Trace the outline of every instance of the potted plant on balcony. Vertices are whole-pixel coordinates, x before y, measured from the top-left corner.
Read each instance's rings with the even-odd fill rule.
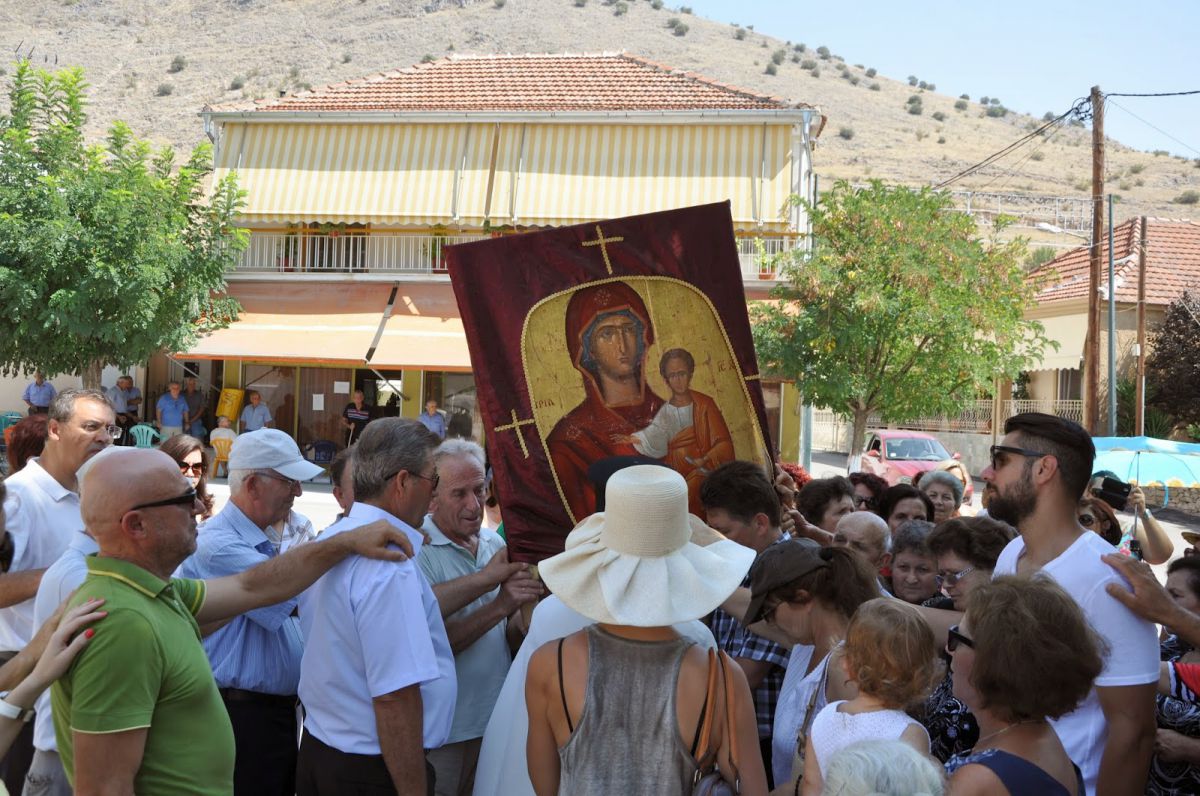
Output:
[[[289,224],[282,240],[276,242],[276,266],[278,271],[289,272],[296,270],[292,262],[298,253],[296,243],[297,227],[293,224]]]

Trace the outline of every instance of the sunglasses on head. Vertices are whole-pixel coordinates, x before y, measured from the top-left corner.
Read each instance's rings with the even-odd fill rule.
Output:
[[[946,648],[948,652],[952,653],[956,651],[957,647],[961,644],[972,649],[975,647],[973,640],[962,634],[959,630],[959,625],[954,625],[949,628]]]

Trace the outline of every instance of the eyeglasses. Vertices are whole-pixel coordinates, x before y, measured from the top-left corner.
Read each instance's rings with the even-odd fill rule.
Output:
[[[1092,527],[1096,520],[1095,516],[1088,514],[1081,514],[1078,518],[1079,523],[1083,526],[1088,528]]]
[[[128,510],[131,511],[160,507],[178,505],[191,506],[197,501],[197,493],[194,489],[190,489],[186,492],[177,496],[156,501],[136,505]]]
[[[1021,456],[1029,458],[1038,458],[1051,455],[1052,454],[1012,446],[1000,445],[992,445],[989,450],[992,470],[999,469],[998,454],[1003,453],[1007,453]]]
[[[853,500],[856,508],[861,508],[874,509],[876,502],[874,497],[867,497],[855,494]]]
[[[408,472],[411,476],[425,480],[430,481],[432,489],[436,490],[440,480],[440,475],[436,472],[431,476],[426,476],[416,472],[407,470],[401,467],[384,478],[384,482],[389,481],[401,472]]]
[[[297,480],[289,478],[271,470],[261,470],[256,472],[257,475],[264,476],[284,483],[288,485],[289,489],[293,490],[301,487],[301,482]]]
[[[973,565],[960,571],[947,573],[943,574],[939,573],[936,577],[939,584],[948,586],[952,586],[976,569]]]
[[[98,423],[89,422],[82,425],[82,429],[87,433],[94,434],[104,429],[114,440],[121,438],[123,431],[121,427],[114,425],[105,425]]]
[[[771,623],[777,610],[783,603],[782,599],[781,601],[777,601],[765,606],[759,621],[766,623]]]
[[[180,472],[185,475],[190,474],[198,476],[203,474],[204,468],[202,463],[196,463],[190,464],[186,462],[181,462],[179,465]]]
[[[946,647],[947,651],[952,653],[956,651],[957,647],[961,644],[974,650],[975,645],[973,640],[962,634],[959,630],[959,625],[953,625],[948,630],[948,635]]]

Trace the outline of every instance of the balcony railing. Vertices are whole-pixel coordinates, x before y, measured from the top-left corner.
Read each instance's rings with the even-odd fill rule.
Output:
[[[487,235],[475,234],[438,236],[434,235],[368,234],[252,233],[235,274],[301,273],[313,274],[446,274],[444,246],[486,239]],[[744,280],[776,279],[771,264],[771,257],[800,245],[796,237],[738,238],[738,254]]]

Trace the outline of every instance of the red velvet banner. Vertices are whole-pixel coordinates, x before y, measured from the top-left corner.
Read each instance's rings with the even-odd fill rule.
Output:
[[[770,441],[728,202],[586,224],[448,247],[448,266],[465,330],[512,560],[535,562],[561,551],[566,533],[595,509],[596,497],[587,474],[592,463],[614,456],[644,456],[664,462],[681,472],[689,483],[690,509],[703,517],[697,494],[701,480],[719,464],[738,458],[769,465]]]

